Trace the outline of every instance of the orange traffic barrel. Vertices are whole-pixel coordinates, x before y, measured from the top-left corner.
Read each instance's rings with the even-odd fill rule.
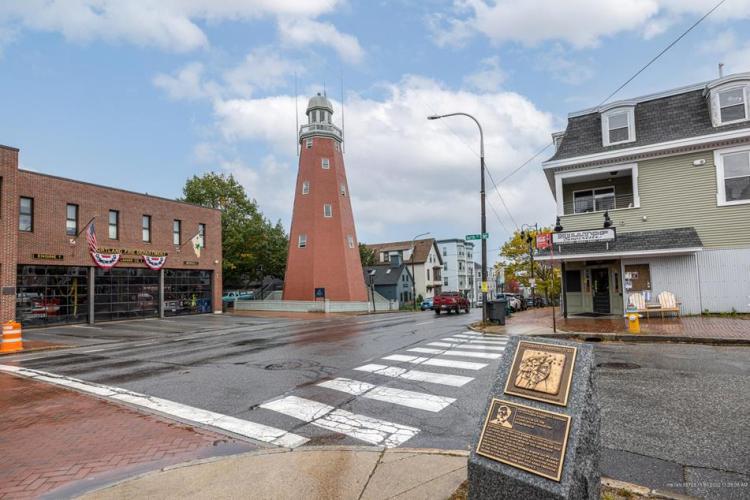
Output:
[[[2,325],[2,337],[0,340],[0,352],[5,353],[15,352],[23,350],[22,333],[21,323],[13,321],[8,321]]]

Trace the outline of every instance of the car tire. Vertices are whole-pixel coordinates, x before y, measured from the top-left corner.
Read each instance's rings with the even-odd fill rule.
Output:
[[[434,309],[436,315],[440,315],[441,312],[440,309]]]

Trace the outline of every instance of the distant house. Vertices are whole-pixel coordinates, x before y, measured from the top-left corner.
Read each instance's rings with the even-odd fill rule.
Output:
[[[420,240],[373,244],[367,245],[368,248],[374,251],[377,265],[390,264],[392,257],[399,257],[401,262],[407,265],[411,273],[413,263],[413,279],[415,280],[416,294],[426,298],[439,294],[443,286],[442,273],[443,262],[434,238]]]
[[[394,257],[390,263],[381,265],[363,267],[364,276],[366,285],[369,289],[371,282],[374,290],[384,298],[401,303],[408,303],[413,300],[412,290],[413,282],[409,266],[402,262],[399,257]]]
[[[562,266],[564,314],[623,314],[631,295],[639,293],[648,301],[656,302],[658,293],[666,290],[675,294],[684,314],[732,311],[750,312],[750,72],[570,113],[565,132],[552,135],[557,152],[542,165],[556,202],[561,234],[554,235],[554,260]],[[537,260],[550,261],[553,257],[547,249],[536,256]]]

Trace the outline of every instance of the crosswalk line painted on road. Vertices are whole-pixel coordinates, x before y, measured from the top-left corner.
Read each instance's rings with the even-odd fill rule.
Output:
[[[464,343],[457,343],[435,342],[431,342],[426,345],[433,346],[451,348],[458,347],[462,349],[482,350],[491,351],[504,351],[506,347],[502,346],[473,345],[468,345]]]
[[[319,386],[359,396],[366,398],[433,412],[438,412],[446,407],[455,401],[455,399],[436,395],[382,386],[377,386],[370,384],[345,378],[337,378],[317,384]]]
[[[448,368],[475,370],[480,370],[488,366],[487,364],[483,363],[471,362],[437,358],[432,358],[395,354],[397,355],[390,355],[382,358],[383,360],[409,363],[430,366],[434,366]]]
[[[307,422],[312,425],[343,434],[366,442],[375,445],[380,445],[390,448],[399,446],[419,433],[419,429],[349,412],[318,402],[294,396],[289,396],[265,403],[259,407],[280,413]]]
[[[134,392],[119,388],[92,383],[70,377],[62,376],[31,369],[0,365],[0,371],[11,372],[40,381],[46,382],[135,406],[148,409],[178,420],[206,426],[221,430],[260,441],[284,447],[294,448],[306,443],[309,439],[280,429],[248,421],[164,399]]]
[[[457,334],[452,337],[467,340],[479,340],[488,341],[503,342],[503,341],[507,342],[507,337],[502,337],[470,336],[462,334]]]
[[[501,357],[502,353],[471,352],[469,351],[451,350],[426,348],[411,348],[406,351],[427,354],[433,354],[449,356],[470,357],[490,359],[497,359]]]
[[[462,338],[448,337],[440,340],[445,341],[467,344],[488,345],[499,346],[505,346],[507,343],[507,341],[490,340],[470,340]]]
[[[414,381],[431,383],[451,386],[456,387],[460,387],[475,379],[474,378],[465,376],[427,372],[416,370],[410,370],[403,368],[377,364],[367,364],[353,369],[355,370],[372,373],[380,375]]]

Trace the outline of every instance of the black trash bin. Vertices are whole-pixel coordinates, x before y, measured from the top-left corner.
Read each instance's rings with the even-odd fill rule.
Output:
[[[506,314],[507,300],[502,298],[492,301],[488,301],[488,319],[501,325],[505,325]]]

